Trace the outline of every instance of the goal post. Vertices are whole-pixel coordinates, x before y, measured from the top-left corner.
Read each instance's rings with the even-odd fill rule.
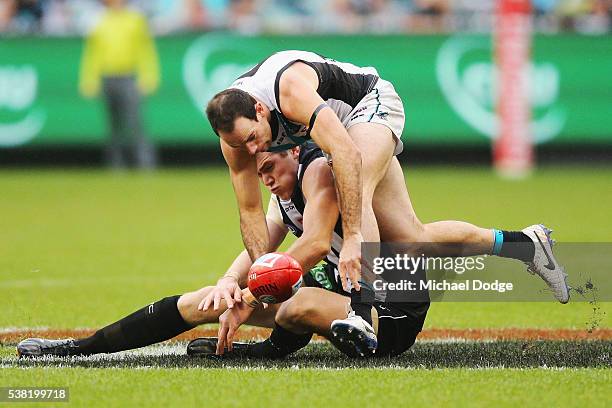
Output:
[[[529,97],[529,70],[532,29],[531,20],[531,7],[530,0],[497,0],[495,20],[494,39],[494,54],[497,70],[497,99],[496,106],[498,121],[498,133],[493,145],[493,164],[498,173],[507,177],[518,178],[527,176],[533,168],[535,158],[532,134],[530,129],[531,113]]]

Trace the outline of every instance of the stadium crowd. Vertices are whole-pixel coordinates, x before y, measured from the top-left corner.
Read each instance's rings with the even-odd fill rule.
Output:
[[[154,34],[159,35],[188,31],[231,30],[244,34],[277,33],[287,34],[296,33],[424,33],[462,31],[473,32],[489,31],[493,25],[493,10],[496,0],[466,0],[129,0],[130,6],[143,12],[148,18]],[[37,34],[44,35],[82,35],[89,31],[103,8],[102,0],[0,0],[0,34],[7,35]],[[610,33],[612,25],[612,0],[532,0],[535,27],[538,31],[547,32],[572,31],[591,34],[601,34]]]

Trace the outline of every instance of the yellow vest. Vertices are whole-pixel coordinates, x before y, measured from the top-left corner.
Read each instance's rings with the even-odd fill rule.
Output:
[[[149,32],[145,18],[140,13],[123,8],[124,9],[109,9],[102,15],[101,19],[87,38],[83,52],[80,73],[80,92],[89,97],[99,93],[101,77],[135,75],[140,91],[146,95],[155,91],[159,84],[159,62],[154,42]]]

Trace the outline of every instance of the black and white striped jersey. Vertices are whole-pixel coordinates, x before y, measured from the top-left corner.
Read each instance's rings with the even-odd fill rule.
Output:
[[[303,218],[306,202],[302,189],[302,180],[308,166],[315,160],[324,156],[320,148],[312,143],[307,143],[302,145],[300,150],[298,171],[297,175],[298,179],[292,195],[289,200],[284,200],[277,196],[275,196],[283,223],[296,237],[300,237],[304,233]],[[325,260],[328,264],[327,272],[333,284],[335,292],[342,288],[337,269],[340,251],[342,247],[342,224],[340,216],[333,231],[330,252],[326,255]]]
[[[267,58],[237,79],[230,87],[245,91],[266,105],[272,113],[271,125],[273,141],[269,151],[279,151],[288,149],[301,144],[310,139],[309,130],[306,126],[289,121],[281,112],[279,97],[279,84],[282,73],[294,63],[299,61],[308,65],[316,71],[319,81],[317,92],[334,111],[340,120],[344,121],[361,100],[373,89],[379,78],[378,73],[374,67],[359,67],[349,63],[339,62],[322,56],[313,52],[290,50],[276,53]]]

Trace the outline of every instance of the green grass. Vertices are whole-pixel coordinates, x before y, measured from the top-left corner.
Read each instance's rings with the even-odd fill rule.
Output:
[[[587,341],[459,341],[419,341],[408,351],[398,357],[363,360],[348,359],[328,343],[312,343],[306,348],[282,360],[275,360],[244,358],[217,358],[189,357],[185,356],[186,342],[169,342],[137,350],[114,354],[69,358],[49,357],[33,359],[17,359],[14,346],[7,346],[0,348],[0,365],[7,367],[47,367],[51,366],[101,368],[245,368],[255,369],[326,368],[330,369],[359,368],[492,368],[496,367],[519,368],[539,368],[543,367],[572,368],[604,368],[612,365],[612,341],[607,340]]]
[[[612,395],[608,386],[612,378],[610,369],[610,342],[470,342],[448,343],[430,342],[418,343],[400,358],[363,361],[347,359],[328,344],[313,344],[285,360],[229,359],[190,358],[184,355],[185,344],[172,343],[119,354],[77,358],[50,358],[39,360],[20,360],[8,355],[8,348],[1,349],[0,367],[0,384],[7,386],[70,387],[70,402],[77,406],[147,406],[214,405],[242,406],[246,402],[258,405],[308,406],[369,404],[374,406],[404,405],[407,401],[418,406],[464,405],[539,406],[605,406]]]
[[[69,370],[58,368],[24,370],[11,368],[0,371],[0,383],[16,386],[69,386],[71,405],[85,407],[127,406],[146,407],[187,406],[282,406],[293,407],[316,406],[406,406],[408,402],[413,406],[524,406],[605,407],[610,398],[609,385],[612,380],[611,370],[585,369],[544,370],[524,369],[493,369],[481,370],[459,369],[433,370],[418,369],[404,370],[385,370],[371,369],[351,370],[288,369],[279,371],[228,369],[203,370],[199,369],[151,369],[133,370],[73,368]]]
[[[214,283],[241,249],[237,212],[225,168],[117,174],[103,171],[44,171],[0,170],[0,328],[45,326],[55,328],[99,327],[157,299]],[[604,406],[610,399],[610,369],[462,369],[457,367],[499,365],[521,356],[520,364],[504,364],[515,367],[556,366],[555,361],[589,362],[590,357],[609,368],[609,343],[559,343],[551,349],[548,360],[541,360],[542,343],[503,343],[501,350],[483,343],[420,345],[401,359],[403,369],[350,369],[334,360],[344,370],[320,370],[321,361],[303,355],[271,370],[256,369],[257,364],[227,363],[227,370],[211,363],[171,369],[167,365],[180,360],[141,356],[136,369],[84,367],[34,367],[14,361],[12,347],[0,347],[0,385],[71,386],[71,401],[76,406],[265,405],[307,406],[337,404],[412,405],[505,405]],[[607,214],[612,206],[612,168],[552,168],[539,170],[534,177],[522,182],[502,181],[485,168],[406,168],[406,176],[414,207],[422,220],[461,219],[488,227],[517,229],[539,221],[554,227],[557,240],[567,242],[612,242],[612,222]],[[566,305],[542,303],[437,303],[432,305],[425,326],[455,328],[514,327],[553,328],[586,328],[593,319],[592,305],[577,302]],[[600,310],[600,327],[611,327],[612,305],[604,302]],[[426,367],[455,367],[434,369],[413,369],[421,363]],[[451,354],[463,359],[453,366]],[[304,368],[295,371],[288,363]],[[517,264],[517,273],[524,273],[521,265]]]
[[[241,248],[235,201],[225,168],[164,172],[153,174],[117,174],[101,171],[0,171],[0,241],[0,327],[23,327],[46,326],[57,328],[94,327],[107,323],[136,308],[167,295],[183,293],[215,282]],[[407,181],[414,205],[422,220],[461,219],[489,227],[520,228],[533,222],[544,222],[555,227],[557,240],[568,242],[612,242],[612,223],[604,212],[612,203],[612,169],[576,169],[550,168],[539,171],[535,177],[523,182],[503,181],[485,168],[406,168]],[[521,304],[517,303],[441,303],[432,308],[426,324],[430,327],[553,327],[585,328],[592,319],[592,308],[585,302],[562,306],[552,303]],[[612,313],[609,304],[603,304],[604,326],[610,326]],[[523,265],[517,264],[517,273],[524,273]]]

